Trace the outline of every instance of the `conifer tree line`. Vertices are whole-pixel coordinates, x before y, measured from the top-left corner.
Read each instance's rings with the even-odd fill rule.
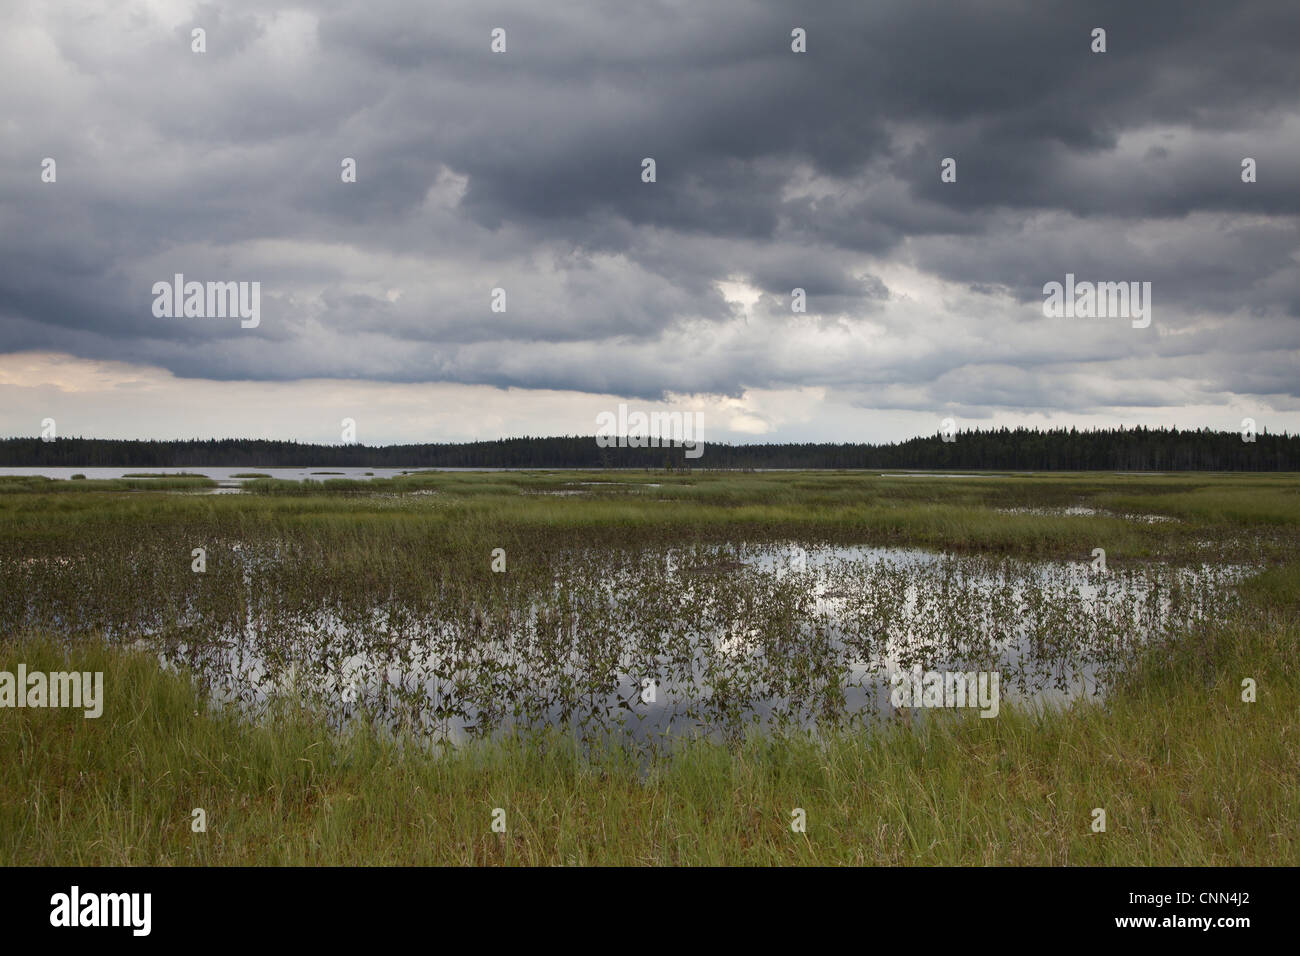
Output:
[[[1300,435],[1260,433],[1249,443],[1237,432],[1136,427],[1092,430],[1008,428],[960,431],[952,442],[936,434],[894,443],[834,443],[728,444],[705,442],[702,456],[687,459],[681,447],[600,448],[593,436],[525,437],[463,443],[433,443],[379,446],[315,444],[254,439],[173,440],[167,441],[64,438],[46,442],[38,438],[0,438],[0,466],[101,467],[268,467],[319,466],[423,468],[888,469],[946,469],[1044,471],[1300,471]]]

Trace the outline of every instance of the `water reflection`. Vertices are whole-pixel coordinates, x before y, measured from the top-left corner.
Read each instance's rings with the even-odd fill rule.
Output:
[[[1088,564],[945,555],[915,549],[787,546],[696,547],[640,552],[587,551],[567,555],[544,586],[502,587],[489,598],[449,592],[394,600],[325,600],[277,586],[280,555],[247,553],[241,616],[222,629],[210,617],[151,632],[148,640],[166,662],[194,667],[218,700],[258,713],[272,698],[287,697],[322,708],[341,723],[364,712],[387,726],[413,729],[439,742],[515,729],[559,725],[588,740],[614,735],[651,747],[665,736],[692,732],[731,737],[751,726],[769,729],[851,726],[890,717],[891,677],[909,670],[999,671],[1001,702],[1058,703],[1103,691],[1147,640],[1173,637],[1184,627],[1227,610],[1243,567],[1142,565],[1095,574]]]

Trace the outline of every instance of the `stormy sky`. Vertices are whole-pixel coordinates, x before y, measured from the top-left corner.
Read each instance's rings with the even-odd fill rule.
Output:
[[[1237,429],[1246,415],[1270,431],[1300,431],[1300,9],[1292,0],[1048,3],[1043,0],[794,2],[256,2],[6,0],[0,7],[0,435],[35,435],[50,416],[61,434],[106,437],[250,436],[337,442],[346,416],[364,443],[595,433],[595,415],[625,402],[635,409],[700,411],[707,440],[886,441],[935,431],[946,416],[962,427],[1137,424]],[[1124,316],[1045,317],[1043,286],[1070,274],[1079,281],[1151,283],[1151,324],[1139,329]],[[189,281],[260,282],[260,320],[155,315],[153,286],[180,273]],[[806,53],[791,50],[795,28],[806,31]],[[355,159],[356,182],[343,182],[343,159]],[[792,311],[794,288],[806,292],[806,312]],[[655,182],[643,182],[643,159],[655,159]],[[1254,159],[1255,182],[1243,182],[1243,159]],[[505,311],[493,311],[493,289],[505,290]]]

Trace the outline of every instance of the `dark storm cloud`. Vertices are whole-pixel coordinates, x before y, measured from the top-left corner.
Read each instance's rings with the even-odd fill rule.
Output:
[[[1125,385],[1145,367],[1217,392],[1295,395],[1300,384],[1284,365],[1300,346],[1298,272],[1300,10],[1288,2],[888,3],[593,3],[433,5],[386,0],[288,7],[266,1],[115,13],[93,3],[6,8],[0,96],[0,350],[45,349],[159,365],[185,377],[271,379],[350,377],[604,391],[640,396],[802,386],[906,389],[875,401],[1091,409],[1109,394],[1157,404],[1180,389]],[[1053,325],[1038,312],[1044,282],[1078,278],[1153,282],[1157,330]],[[187,278],[261,281],[264,319],[259,326],[153,317],[151,285],[181,271]],[[754,290],[751,310],[723,297],[728,283]],[[58,159],[58,184],[38,182],[40,159]],[[809,295],[808,317],[789,314],[794,287]],[[359,182],[339,183],[341,158],[356,158]],[[508,53],[489,53],[489,31],[507,29]],[[808,54],[790,52],[790,30],[808,29]],[[1242,157],[1259,161],[1259,183],[1241,183]],[[1105,27],[1109,52],[1092,54],[1089,32]],[[190,29],[205,28],[208,53],[190,52]],[[939,181],[944,157],[957,159],[957,183]],[[641,183],[641,160],[656,159],[658,182]],[[507,312],[488,309],[494,287],[507,289]],[[1071,374],[1097,380],[1059,386]]]

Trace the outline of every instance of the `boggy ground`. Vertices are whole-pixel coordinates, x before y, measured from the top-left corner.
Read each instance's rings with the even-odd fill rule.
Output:
[[[303,485],[255,479],[241,496],[99,486],[51,491],[28,479],[0,494],[0,669],[104,671],[105,713],[95,720],[70,710],[0,709],[0,863],[931,863],[1296,864],[1300,807],[1300,607],[1300,480],[1295,476],[1018,476],[947,479],[840,473],[531,473],[417,474],[393,480]],[[158,647],[201,646],[208,630],[261,609],[327,604],[345,614],[380,597],[405,607],[435,606],[490,618],[519,595],[545,591],[574,550],[721,547],[738,541],[918,545],[958,554],[1086,562],[1099,546],[1111,565],[1237,563],[1258,568],[1208,620],[1145,646],[1108,694],[1045,713],[1004,705],[995,720],[950,713],[868,727],[683,740],[650,759],[617,739],[591,747],[551,729],[469,741],[450,749],[361,720],[344,727],[286,696],[253,721],[236,707],[212,708],[200,680],[158,666]],[[206,571],[194,574],[192,550],[206,549]],[[206,833],[191,829],[195,807],[206,811]],[[491,570],[497,548],[506,552],[505,574]],[[1241,700],[1247,677],[1257,688],[1253,704]],[[1092,830],[1097,808],[1106,812],[1106,832]],[[790,827],[797,809],[807,818],[804,833]],[[275,582],[262,592],[248,589],[249,579]],[[129,649],[145,633],[150,654]]]

